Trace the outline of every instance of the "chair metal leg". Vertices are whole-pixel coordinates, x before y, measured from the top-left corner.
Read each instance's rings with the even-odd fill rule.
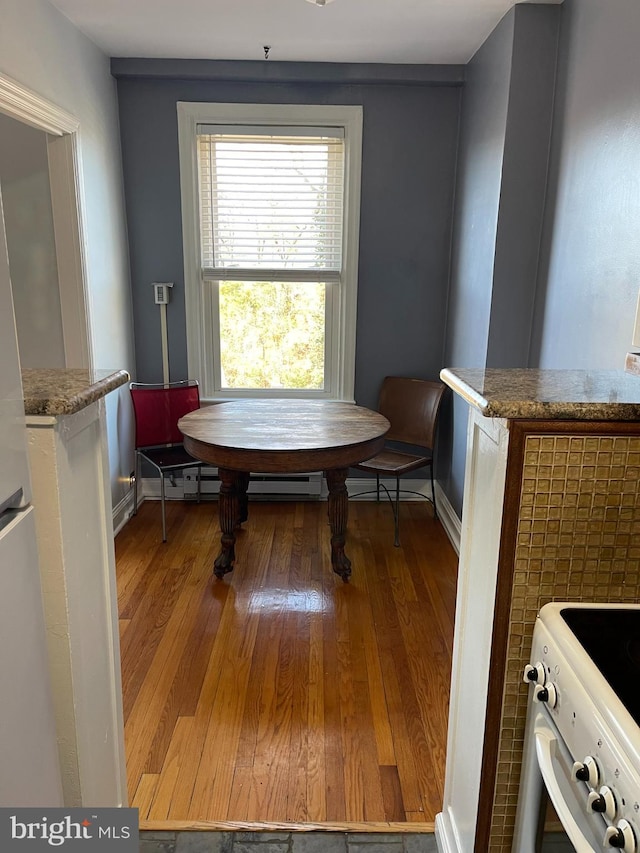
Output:
[[[163,543],[167,541],[166,532],[165,502],[165,480],[164,475],[161,471],[160,475],[161,485],[161,503],[162,525],[162,539]]]
[[[394,519],[395,523],[394,528],[394,547],[400,547],[399,536],[399,506],[400,478],[396,475],[396,493],[394,515]]]
[[[201,499],[201,468],[202,467],[198,466],[197,471],[197,483],[198,487],[197,496],[197,502],[200,503]]]
[[[376,484],[377,502],[381,501],[380,500],[380,477],[379,473],[376,473]]]

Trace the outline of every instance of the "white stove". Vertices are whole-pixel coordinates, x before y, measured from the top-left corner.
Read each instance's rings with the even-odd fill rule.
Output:
[[[525,667],[524,677],[530,688],[521,788],[519,798],[514,853],[531,853],[546,850],[573,850],[583,853],[614,849],[640,853],[640,605],[551,603],[542,608],[535,624],[530,664]],[[544,833],[541,826],[547,798],[551,801],[563,830],[560,835]]]

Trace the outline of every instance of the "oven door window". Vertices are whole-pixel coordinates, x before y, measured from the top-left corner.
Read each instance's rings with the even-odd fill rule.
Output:
[[[543,784],[541,804],[541,813],[540,832],[536,846],[536,853],[574,853],[575,849],[564,829],[550,800],[546,788]]]
[[[535,749],[538,766],[543,782],[541,801],[541,817],[536,850],[557,853],[561,851],[576,851],[580,853],[591,853],[602,850],[606,824],[601,815],[594,813],[587,808],[588,789],[586,785],[573,779],[571,773],[574,761],[552,722],[546,715],[537,714],[534,727]],[[552,803],[553,811],[549,813],[548,802]]]

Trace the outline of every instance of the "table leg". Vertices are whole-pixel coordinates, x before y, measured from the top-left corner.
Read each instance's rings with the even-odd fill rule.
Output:
[[[240,473],[238,478],[239,498],[239,511],[238,524],[241,524],[248,519],[248,498],[247,491],[250,479],[250,474],[245,472]]]
[[[214,573],[217,578],[222,578],[227,573],[232,571],[235,558],[234,544],[236,540],[235,533],[240,517],[240,499],[241,485],[243,474],[237,471],[219,468],[218,473],[221,483],[219,497],[219,521],[222,534],[221,539],[222,550],[214,562]]]
[[[345,538],[348,515],[348,493],[345,483],[349,468],[341,468],[329,470],[325,472],[329,492],[328,499],[328,514],[331,531],[331,559],[334,572],[341,576],[344,582],[348,581],[351,571],[351,564],[344,552]]]

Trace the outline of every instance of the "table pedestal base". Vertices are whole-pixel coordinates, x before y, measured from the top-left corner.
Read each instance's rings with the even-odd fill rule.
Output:
[[[221,483],[219,497],[219,520],[221,532],[221,551],[214,563],[214,574],[219,579],[232,570],[235,559],[235,529],[248,518],[248,495],[249,473],[220,468],[218,472]],[[325,472],[329,493],[328,500],[328,515],[331,532],[331,559],[333,571],[347,582],[351,574],[351,562],[344,552],[348,514],[348,492],[345,484],[348,468],[329,470]]]

